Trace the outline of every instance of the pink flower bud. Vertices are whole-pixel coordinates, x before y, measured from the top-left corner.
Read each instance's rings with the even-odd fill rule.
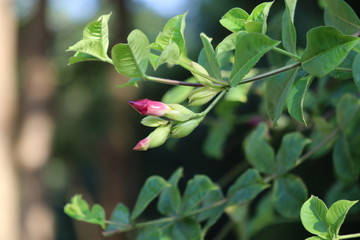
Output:
[[[137,144],[133,149],[133,150],[140,151],[145,151],[149,148],[150,142],[150,137],[145,137],[147,138],[143,139],[137,143]]]
[[[147,99],[143,99],[139,100],[133,101],[128,101],[129,104],[137,111],[141,114],[144,115],[159,116],[163,116],[166,112],[170,110],[170,107],[166,104],[158,101],[154,101]]]

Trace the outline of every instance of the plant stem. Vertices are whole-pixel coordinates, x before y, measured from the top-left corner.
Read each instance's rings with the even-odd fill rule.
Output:
[[[223,240],[229,233],[233,228],[235,224],[234,222],[230,221],[228,221],[221,229],[215,237],[214,240]]]
[[[203,112],[199,113],[203,116],[207,115],[211,110],[219,101],[224,95],[227,91],[225,90],[223,90],[206,109]]]
[[[360,237],[360,233],[356,233],[354,234],[350,234],[339,236],[338,235],[338,239],[348,239],[353,238]]]
[[[284,55],[288,56],[297,60],[299,60],[302,58],[300,57],[299,56],[289,52],[280,48],[276,47],[275,47],[271,50],[273,50]]]
[[[302,157],[297,160],[296,165],[297,166],[303,162],[307,159],[312,155],[322,148],[324,146],[329,143],[329,142],[333,140],[333,139],[338,133],[340,129],[338,128],[337,128],[334,130],[325,138],[321,142],[308,152],[302,156]]]
[[[204,85],[200,83],[193,83],[181,81],[168,79],[156,77],[148,76],[143,77],[147,80],[160,83],[172,85],[190,86],[191,87],[204,87]]]
[[[350,68],[336,67],[335,70],[339,71],[352,72],[352,69]]]
[[[247,83],[252,82],[266,78],[277,74],[291,69],[297,67],[301,65],[300,61],[295,63],[291,64],[274,70],[272,71],[267,72],[256,76],[244,79],[238,83],[238,85],[242,84],[246,84]]]

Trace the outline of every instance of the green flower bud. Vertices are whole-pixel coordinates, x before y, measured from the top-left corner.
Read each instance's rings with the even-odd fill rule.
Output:
[[[212,85],[212,81],[203,76],[198,74],[199,73],[191,72],[198,81],[200,83],[207,86],[211,86]],[[192,62],[191,65],[196,71],[201,73],[207,76],[209,76],[209,75],[205,68],[199,64],[195,62]]]
[[[169,118],[173,120],[180,121],[185,121],[190,119],[194,117],[196,114],[187,108],[179,104],[168,104],[169,107],[170,105],[170,110],[167,111],[164,116]]]
[[[170,123],[169,125],[157,127],[154,131],[149,134],[150,141],[149,148],[154,148],[160,146],[165,143],[165,142],[169,136],[171,128],[171,127]]]
[[[208,102],[222,90],[218,89],[215,89],[207,87],[200,87],[202,88],[197,88],[190,93],[189,100],[189,105],[196,106],[198,106],[206,104]]]
[[[149,127],[157,127],[165,125],[169,123],[170,122],[166,120],[159,117],[152,116],[148,116],[146,117],[141,120],[141,124],[142,124]]]
[[[187,121],[176,124],[171,130],[171,137],[176,138],[181,138],[186,136],[190,134],[199,124],[203,119],[203,117],[199,117],[201,118],[197,118],[191,119]]]

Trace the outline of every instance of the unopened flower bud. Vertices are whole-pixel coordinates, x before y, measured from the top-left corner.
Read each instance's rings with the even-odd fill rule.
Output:
[[[181,138],[186,136],[190,134],[199,124],[203,119],[203,117],[199,117],[201,118],[197,118],[191,119],[187,121],[176,124],[171,130],[171,137],[176,138]]]
[[[202,88],[197,88],[190,93],[189,100],[189,105],[196,106],[198,106],[206,104],[208,102],[221,91],[220,89],[216,89],[207,87],[200,87]]]
[[[212,81],[205,77],[195,72],[191,72],[198,81],[200,83],[207,86],[211,86],[212,85]],[[191,65],[197,72],[204,74],[204,75],[209,76],[209,75],[205,68],[199,64],[195,62],[192,62]]]
[[[140,151],[145,151],[151,148],[154,148],[160,146],[166,141],[169,136],[171,127],[171,125],[165,125],[167,126],[162,126],[158,127],[152,132],[149,135],[149,136],[142,140],[138,142],[138,143],[133,149],[133,150]]]
[[[141,121],[142,124],[149,127],[157,127],[168,124],[170,122],[166,120],[159,117],[152,116],[148,116],[144,118]]]
[[[133,101],[128,101],[129,104],[137,111],[141,114],[143,115],[160,116],[164,116],[165,113],[170,110],[170,107],[166,104],[158,101],[154,101],[147,99],[143,99],[139,100]]]
[[[164,114],[164,116],[173,120],[180,121],[184,121],[188,120],[192,118],[196,115],[194,112],[183,106],[179,104],[168,104],[168,105],[171,109]]]

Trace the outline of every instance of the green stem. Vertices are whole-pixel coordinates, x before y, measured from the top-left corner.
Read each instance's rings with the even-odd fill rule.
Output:
[[[350,234],[339,236],[338,235],[338,239],[348,239],[353,238],[360,237],[360,233],[356,233],[354,234]]]
[[[200,114],[203,116],[207,115],[211,110],[220,100],[225,94],[227,91],[225,90],[221,92],[208,107],[202,112]]]
[[[259,80],[275,75],[279,73],[284,72],[293,68],[300,66],[301,64],[300,62],[296,62],[296,63],[291,64],[274,70],[272,71],[267,72],[256,76],[244,79],[238,83],[238,85],[256,81]]]
[[[339,71],[352,72],[352,69],[350,68],[336,67],[335,70]]]
[[[223,240],[229,233],[234,227],[235,223],[232,221],[228,221],[221,229],[217,234],[214,239],[215,240]]]
[[[297,60],[299,60],[302,58],[300,57],[299,56],[289,52],[280,48],[276,47],[275,47],[271,50],[273,50],[281,54],[288,56]]]
[[[113,60],[109,58],[104,61],[110,64],[113,65]]]
[[[181,81],[169,79],[162,78],[150,76],[145,76],[144,79],[146,79],[146,80],[160,83],[172,85],[179,85],[183,86],[198,87],[204,87],[204,85],[200,83],[193,83]]]

